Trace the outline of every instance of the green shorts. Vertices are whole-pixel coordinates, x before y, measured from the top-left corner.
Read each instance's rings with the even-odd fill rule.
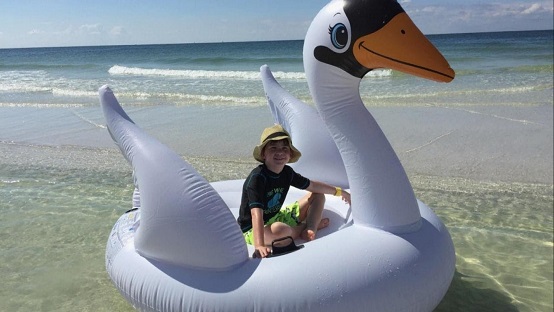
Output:
[[[297,201],[293,203],[281,208],[281,210],[273,217],[264,224],[266,225],[270,225],[276,222],[281,222],[286,224],[290,226],[295,226],[299,224],[300,208],[299,202]],[[253,245],[253,229],[251,229],[243,233],[243,235],[247,244]]]

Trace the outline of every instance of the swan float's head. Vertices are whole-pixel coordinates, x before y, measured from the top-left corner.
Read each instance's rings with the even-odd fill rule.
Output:
[[[371,70],[379,68],[389,68],[417,76],[441,82],[449,82],[454,79],[455,73],[441,53],[436,49],[414,24],[396,0],[335,0],[322,9],[312,23],[306,37],[304,52],[304,58],[307,73],[311,65],[310,60],[327,64],[342,70],[355,77],[361,78]]]
[[[413,232],[419,228],[421,219],[413,189],[397,156],[378,124],[365,107],[360,97],[359,86],[361,79],[369,71],[380,68],[389,68],[424,78],[442,82],[450,82],[456,75],[444,57],[419,30],[396,0],[334,0],[322,9],[314,19],[306,35],[303,58],[306,75],[310,90],[319,112],[336,144],[344,163],[352,196],[352,214],[355,223],[375,227],[396,233]]]

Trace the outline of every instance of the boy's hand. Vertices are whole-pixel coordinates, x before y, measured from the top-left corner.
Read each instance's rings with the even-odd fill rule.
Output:
[[[350,193],[346,191],[343,190],[341,195],[343,200],[344,201],[350,205],[351,203]]]
[[[270,249],[268,247],[264,246],[258,246],[260,247],[255,247],[256,249],[254,253],[253,258],[263,258],[267,257],[270,253]]]

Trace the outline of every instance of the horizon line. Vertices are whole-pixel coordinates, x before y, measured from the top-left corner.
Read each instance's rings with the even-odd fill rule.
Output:
[[[56,46],[39,46],[17,47],[0,47],[0,50],[17,49],[35,49],[58,48],[75,48],[96,47],[141,46],[164,45],[176,45],[199,44],[210,44],[233,43],[241,43],[264,42],[300,41],[305,39],[269,39],[267,40],[256,40],[234,41],[217,41],[195,42],[167,43],[146,43],[124,44],[109,44],[87,45],[78,45]],[[512,30],[490,31],[463,32],[443,33],[424,34],[426,36],[433,36],[456,35],[478,34],[491,33],[523,32],[552,31],[554,31],[554,29],[536,29],[534,30]]]

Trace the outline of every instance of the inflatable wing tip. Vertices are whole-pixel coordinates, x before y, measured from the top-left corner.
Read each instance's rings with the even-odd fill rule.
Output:
[[[112,92],[112,91],[109,86],[109,85],[106,84],[99,88],[99,93],[106,92]]]
[[[260,68],[261,78],[262,76],[262,81],[268,81],[275,80],[275,77],[274,77],[272,72],[269,67],[270,66],[264,65]],[[265,90],[265,86],[264,84],[264,88]]]

